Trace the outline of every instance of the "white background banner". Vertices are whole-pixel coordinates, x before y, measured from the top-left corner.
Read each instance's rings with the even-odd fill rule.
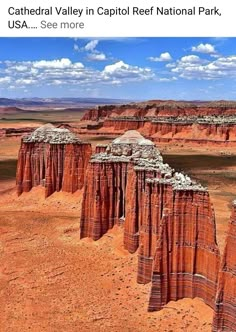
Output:
[[[8,1],[1,1],[0,8],[0,36],[11,37],[41,36],[42,37],[115,37],[170,36],[174,37],[203,36],[232,37],[236,35],[235,21],[236,9],[236,1],[209,0],[135,0],[121,0],[117,1],[107,0],[82,0],[78,1],[66,0],[51,0],[45,1],[41,0],[10,0]]]

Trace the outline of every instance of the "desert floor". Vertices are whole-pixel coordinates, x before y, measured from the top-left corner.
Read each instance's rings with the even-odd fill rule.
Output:
[[[78,331],[100,331],[125,332],[164,331],[168,332],[185,331],[211,331],[213,311],[199,299],[186,299],[169,303],[161,312],[147,313],[147,304],[150,285],[140,285],[136,283],[137,254],[128,254],[122,247],[122,229],[116,227],[96,242],[87,239],[79,240],[79,220],[82,192],[76,192],[75,194],[55,193],[45,201],[42,187],[35,188],[29,193],[17,197],[15,190],[15,173],[17,154],[20,142],[20,138],[5,138],[0,140],[0,295],[1,317],[0,331],[6,332],[31,331],[63,332]],[[185,171],[204,185],[208,186],[216,214],[217,238],[222,252],[230,212],[230,203],[236,196],[236,151],[229,151],[225,156],[219,151],[206,148],[199,149],[175,146],[159,147],[164,155],[164,160],[177,170]],[[108,142],[107,138],[85,137],[94,144]]]

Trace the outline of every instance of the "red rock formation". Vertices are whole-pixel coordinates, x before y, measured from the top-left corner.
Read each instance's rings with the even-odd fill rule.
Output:
[[[107,105],[109,106],[98,106],[97,108],[88,110],[84,115],[81,120],[82,121],[97,121],[106,117],[111,114],[113,109],[115,109],[115,106],[111,105]]]
[[[63,174],[62,187],[62,191],[74,193],[74,192],[83,188],[85,179],[86,171],[92,152],[91,144],[87,143],[83,143],[81,144],[66,144],[64,148],[64,161]]]
[[[88,120],[103,120],[100,124],[103,127],[99,129],[98,134],[102,135],[110,132],[123,133],[127,130],[139,130],[142,134],[156,142],[161,142],[165,143],[172,142],[178,142],[208,144],[228,145],[228,143],[236,144],[236,108],[235,103],[225,102],[199,104],[168,101],[151,101],[149,102],[117,106],[108,106],[100,107],[96,110],[90,110],[85,117]],[[88,126],[87,130],[93,129]]]
[[[64,145],[62,144],[50,144],[47,149],[46,166],[45,164],[46,169],[45,180],[45,195],[46,197],[50,196],[53,192],[58,191],[60,191],[62,187],[62,183],[64,167]]]
[[[137,130],[144,127],[145,122],[144,120],[132,119],[126,118],[128,119],[123,119],[117,118],[113,119],[109,118],[110,119],[105,120],[103,124],[103,128],[106,128],[111,127],[116,131],[122,131],[124,132],[128,130]]]
[[[228,233],[227,237],[219,274],[219,278],[216,297],[216,304],[213,322],[213,327],[212,331],[217,332],[225,331],[232,332],[236,331],[236,256],[235,252],[236,244],[236,202],[234,202],[232,210],[231,218],[229,224]]]
[[[116,224],[120,224],[122,222],[124,215],[124,201],[126,185],[127,163],[119,162],[100,162],[93,161],[89,164],[86,176],[86,180],[84,190],[84,197],[82,205],[81,222],[81,238],[88,237],[97,240]]]
[[[17,192],[19,196],[23,192],[27,192],[31,190],[35,186],[42,185],[45,178],[45,160],[44,145],[41,143],[27,143],[27,144],[22,141],[18,156],[17,170],[16,174],[16,178]]]
[[[152,268],[152,284],[148,311],[160,310],[167,302],[187,297],[192,298],[197,297],[201,298],[214,309],[218,273],[219,269],[219,250],[216,241],[216,233],[214,215],[210,202],[208,193],[204,190],[190,189],[181,189],[173,188],[172,198],[168,203],[163,206],[163,210],[161,218],[160,228],[155,255]],[[146,272],[150,273],[150,269]],[[154,180],[153,185],[156,185]]]
[[[150,101],[138,103],[134,103],[123,105],[110,105],[100,106],[95,109],[91,109],[86,112],[82,120],[92,121],[96,121],[103,120],[106,118],[121,117],[138,117],[136,118],[145,117],[155,116],[162,117],[178,117],[205,116],[226,116],[235,115],[236,111],[236,106],[235,102],[223,102],[225,101],[202,103],[181,102],[173,101]]]
[[[133,166],[139,158],[153,158],[158,161],[159,152],[151,141],[145,139],[137,132],[131,131],[113,141],[113,143],[106,148],[106,151],[99,154],[96,154],[92,157],[88,167],[84,191],[84,196],[82,205],[81,224],[81,237],[90,237],[97,241],[100,237],[116,224],[123,223],[126,213],[125,209],[126,203],[126,192],[127,180],[129,176],[128,171],[130,172]],[[142,181],[144,183],[145,176]],[[127,243],[127,247],[131,246]],[[129,225],[126,232],[128,232]]]
[[[95,153],[99,153],[104,152],[106,151],[107,145],[102,144],[98,144],[95,149]]]
[[[51,126],[47,125],[38,129],[29,136],[22,139],[21,146],[19,151],[16,178],[17,192],[19,196],[23,192],[29,192],[32,187],[40,185],[45,186],[45,196],[47,197],[55,191],[59,191],[61,190],[72,193],[83,187],[85,175],[85,171],[92,151],[90,144],[84,143],[82,142],[66,129],[58,129]]]
[[[140,246],[138,260],[138,269],[137,282],[145,284],[151,281],[153,260],[156,250],[156,243],[159,236],[159,230],[164,211],[167,207],[171,205],[173,198],[173,189],[171,184],[165,183],[158,183],[153,186],[150,182],[146,182],[146,188],[145,195],[143,195],[143,201],[140,206],[143,206],[142,213],[143,214],[142,221],[142,225],[140,228]]]
[[[154,168],[142,167],[134,167],[130,165],[128,170],[126,196],[126,216],[124,226],[124,246],[130,253],[134,253],[138,249],[139,245],[140,230],[143,226],[144,212],[146,205],[144,208],[144,196],[147,184],[145,179],[157,177],[161,177],[160,170]]]
[[[124,247],[133,254],[138,248],[138,269],[137,282],[142,283],[152,282],[148,310],[152,311],[160,309],[171,300],[176,300],[186,297],[192,298],[199,297],[214,309],[219,267],[220,254],[216,241],[216,232],[214,214],[208,192],[200,185],[195,183],[187,176],[177,173],[166,164],[164,164],[159,152],[152,142],[145,139],[136,131],[128,131],[122,136],[113,141],[105,150],[92,156],[89,164],[85,183],[81,217],[81,238],[90,237],[97,240],[116,224],[124,223]]]

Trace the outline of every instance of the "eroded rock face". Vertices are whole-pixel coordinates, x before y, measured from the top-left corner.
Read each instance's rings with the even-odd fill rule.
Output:
[[[102,152],[106,152],[107,146],[108,145],[102,144],[98,144],[95,149],[95,153],[97,154]]]
[[[220,270],[219,274],[219,278],[216,297],[216,305],[213,322],[213,327],[212,331],[216,332],[220,331],[236,331],[236,256],[235,252],[236,244],[236,200],[233,203],[231,218],[229,223],[228,234],[226,239],[224,253],[222,258]]]
[[[148,310],[152,311],[160,309],[171,300],[177,300],[186,297],[192,298],[199,297],[203,299],[205,303],[214,308],[219,267],[220,255],[216,240],[216,231],[214,215],[210,201],[208,192],[202,188],[187,187],[183,188],[174,185],[169,192],[170,199],[162,206],[163,210],[160,215],[159,230],[152,268],[151,275],[151,279],[152,283]],[[161,190],[159,181],[153,180],[150,184],[152,188],[157,194],[157,199]],[[146,273],[148,274],[150,270],[149,268]],[[147,275],[146,280],[148,279],[149,275]]]
[[[105,233],[116,224],[124,224],[124,246],[131,254],[138,250],[138,269],[137,282],[142,283],[152,282],[148,310],[151,311],[160,309],[171,300],[176,300],[186,297],[201,297],[209,306],[214,307],[219,265],[219,252],[216,240],[216,232],[214,214],[207,189],[191,180],[188,176],[174,171],[168,164],[164,164],[161,155],[152,142],[144,138],[137,131],[129,131],[116,139],[107,147],[105,152],[101,152],[92,156],[89,164],[84,191],[81,219],[81,237],[90,237],[97,241]]]
[[[151,141],[147,140],[136,131],[128,131],[127,133],[113,141],[106,149],[106,151],[93,155],[89,163],[84,191],[84,197],[82,205],[81,224],[81,237],[90,237],[97,240],[105,233],[116,224],[123,223],[126,213],[125,209],[126,203],[126,191],[128,176],[128,169],[141,159],[155,158],[161,158],[159,152]]]
[[[235,117],[236,106],[236,102],[223,102],[225,101],[202,103],[192,103],[169,101],[149,101],[149,102],[130,104],[131,105],[107,106],[101,106],[97,109],[88,111],[85,116],[86,120],[93,121],[99,121],[103,124],[98,133],[103,134],[111,132],[122,133],[128,130],[138,130],[147,137],[151,137],[153,141],[165,143],[174,142],[187,142],[193,144],[198,143],[212,145],[221,145],[236,144],[236,115]]]
[[[68,192],[73,192],[83,187],[85,175],[85,171],[91,154],[91,145],[83,142],[67,129],[56,128],[49,124],[48,124],[35,130],[31,135],[23,137],[20,150],[19,151],[16,178],[17,192],[19,196],[23,192],[28,192],[35,186],[41,185],[45,186],[45,196],[47,197],[53,193],[53,192],[62,190]]]

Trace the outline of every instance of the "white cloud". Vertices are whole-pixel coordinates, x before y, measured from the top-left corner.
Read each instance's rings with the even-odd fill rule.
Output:
[[[180,59],[180,62],[185,63],[199,63],[203,61],[204,60],[201,60],[199,56],[193,55],[187,55],[189,56],[185,56]]]
[[[106,55],[103,53],[90,53],[92,54],[88,54],[87,59],[91,61],[103,61],[107,60]]]
[[[18,85],[30,85],[36,83],[36,80],[34,79],[18,79],[14,82]]]
[[[67,58],[63,58],[58,60],[53,60],[49,61],[45,60],[36,61],[33,63],[33,67],[36,68],[42,69],[45,68],[52,68],[56,69],[69,68],[72,66],[75,68],[82,68],[84,67],[82,63],[79,62],[72,64],[71,60]]]
[[[94,51],[99,42],[98,40],[93,40],[89,42],[85,45],[85,48],[84,46],[85,51]]]
[[[129,69],[129,65],[124,63],[123,61],[118,61],[120,62],[114,63],[115,64],[105,66],[104,71],[104,72],[111,73],[112,73],[118,70],[127,70]]]
[[[159,81],[162,82],[169,82],[178,80],[178,78],[174,76],[175,77],[167,78],[160,78]]]
[[[174,68],[176,65],[173,63],[168,63],[167,65],[166,63],[166,68]]]
[[[86,59],[90,61],[103,61],[108,60],[106,55],[104,53],[97,50],[96,49],[97,46],[99,42],[99,40],[90,40],[85,46],[81,48],[76,44],[74,44],[74,50],[78,52],[87,52],[87,57]]]
[[[176,74],[183,78],[187,79],[208,80],[212,80],[226,78],[236,78],[236,55],[225,57],[220,57],[215,60],[211,61],[205,61],[199,58],[193,58],[189,56],[181,58],[176,64],[175,68],[172,68],[171,71]]]
[[[171,53],[165,52],[159,55],[161,56],[158,57],[150,57],[147,59],[153,62],[160,62],[171,61],[172,59],[171,55],[169,54]]]
[[[9,83],[11,82],[11,78],[6,76],[7,77],[0,77],[0,84],[4,84]]]
[[[192,49],[193,52],[197,52],[201,53],[210,54],[216,53],[216,51],[214,45],[206,43],[207,44],[205,44],[202,43],[197,46],[193,46]]]
[[[0,82],[1,86],[8,88],[11,86],[17,86],[18,89],[31,85],[35,87],[44,86],[57,86],[59,87],[65,84],[69,86],[78,86],[81,88],[87,88],[94,85],[113,84],[125,84],[129,82],[140,82],[140,81],[153,79],[155,75],[150,68],[134,66],[127,64],[122,61],[106,66],[100,70],[89,67],[85,67],[81,62],[72,62],[70,59],[64,58],[61,59],[50,60],[28,61],[17,62],[15,61],[3,61],[1,65],[1,73]],[[100,61],[105,57],[99,53],[95,53],[96,57],[100,57]],[[16,68],[20,68],[21,69],[17,71]]]
[[[137,81],[142,81],[152,79],[156,76],[155,75],[150,68],[145,68],[136,66],[132,66],[127,64],[122,61],[120,61],[110,65],[106,65],[102,73],[104,80],[120,81],[123,80],[128,82]]]
[[[73,47],[74,51],[78,51],[77,52],[79,51],[79,46],[76,44],[75,43]]]

